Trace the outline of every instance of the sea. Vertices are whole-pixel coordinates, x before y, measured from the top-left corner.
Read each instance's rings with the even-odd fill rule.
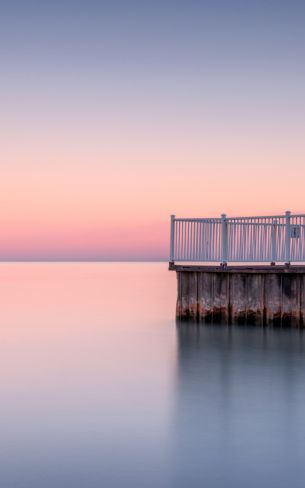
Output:
[[[0,263],[0,488],[133,488],[305,488],[305,334],[300,330],[180,323],[175,321],[176,277],[165,263]]]

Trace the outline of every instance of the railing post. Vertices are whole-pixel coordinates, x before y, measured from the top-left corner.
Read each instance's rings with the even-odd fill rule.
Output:
[[[222,245],[221,252],[221,264],[226,266],[227,262],[227,252],[228,248],[227,235],[227,225],[226,214],[222,214],[221,217],[221,241]]]
[[[175,234],[175,215],[171,215],[170,235],[170,263],[174,263],[174,257],[175,259],[174,252]]]
[[[286,214],[286,224],[285,243],[285,256],[286,264],[289,265],[290,263],[290,240],[291,234],[290,219],[291,213],[290,211],[286,211],[285,216]]]
[[[276,263],[277,258],[276,249],[276,234],[278,221],[277,220],[273,220],[272,224],[271,233],[271,265],[275,265]]]

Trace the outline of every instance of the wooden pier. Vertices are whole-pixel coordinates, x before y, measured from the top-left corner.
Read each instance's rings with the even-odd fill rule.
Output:
[[[177,273],[177,296],[176,315],[179,320],[201,321],[218,324],[252,324],[262,326],[305,327],[305,215],[292,215],[287,211],[285,216],[269,217],[256,217],[228,219],[223,215],[218,219],[177,219],[172,216],[171,223],[171,249],[169,269]],[[235,259],[238,263],[228,264]]]

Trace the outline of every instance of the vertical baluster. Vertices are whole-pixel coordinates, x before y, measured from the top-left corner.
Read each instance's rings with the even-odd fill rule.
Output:
[[[178,221],[177,224],[177,233],[178,237],[177,244],[177,259],[179,262],[180,256],[180,247],[181,243],[180,226],[180,221]]]
[[[191,237],[192,235],[191,244],[191,258],[193,262],[195,259],[194,247],[195,237],[195,224],[193,221],[191,224]]]
[[[199,224],[199,230],[198,228],[199,232],[199,259],[197,260],[201,261],[202,259],[202,221],[200,221]]]
[[[197,221],[194,221],[194,260],[197,261]]]
[[[191,223],[192,222],[188,221],[188,226],[187,243],[187,250],[188,248],[187,255],[187,261],[190,261],[191,259]]]
[[[202,247],[201,252],[203,262],[204,261],[206,260],[205,248],[206,232],[206,223],[204,220],[202,223]]]
[[[286,214],[286,223],[285,242],[285,256],[286,264],[290,264],[290,258],[291,260],[290,253],[290,246],[291,228],[290,221],[291,217],[291,213],[290,211],[286,211],[285,216]]]
[[[181,228],[182,239],[181,252],[181,259],[185,260],[184,259],[185,255],[185,223],[183,220],[181,223],[182,227]]]
[[[273,220],[271,228],[271,258],[272,264],[275,264],[277,260],[277,251],[276,247],[277,229],[277,220]]]

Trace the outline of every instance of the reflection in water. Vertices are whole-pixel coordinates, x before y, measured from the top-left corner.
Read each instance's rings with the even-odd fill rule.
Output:
[[[166,264],[83,263],[37,264],[0,264],[0,430],[0,488],[78,488],[169,487],[170,431],[176,358],[176,340],[173,313],[175,294],[175,276],[167,271]]]
[[[176,469],[174,485],[178,487],[190,486],[233,487],[302,487],[305,482],[305,467],[303,462],[305,449],[305,336],[296,330],[279,330],[238,327],[211,327],[179,324],[177,328],[178,344],[178,368],[176,409],[174,425],[174,456]]]

